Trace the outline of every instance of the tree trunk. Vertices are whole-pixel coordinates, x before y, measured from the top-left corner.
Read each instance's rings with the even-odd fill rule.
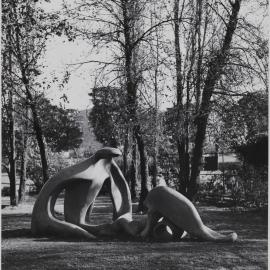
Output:
[[[135,174],[136,162],[135,164],[136,150],[136,145],[135,141],[137,141],[138,148],[140,156],[141,179],[142,183],[141,184],[142,188],[140,197],[140,201],[145,197],[148,191],[147,188],[147,177],[148,177],[146,152],[144,147],[144,143],[140,133],[140,129],[137,117],[137,95],[138,75],[136,69],[136,47],[135,45],[138,40],[134,42],[134,24],[140,14],[135,12],[136,7],[136,3],[131,1],[126,1],[122,0],[121,5],[123,16],[124,39],[125,39],[123,48],[125,56],[125,76],[126,80],[127,100],[127,124],[131,124],[130,128],[132,129],[133,135],[135,137],[133,141],[132,170]]]
[[[20,174],[20,182],[18,195],[19,203],[23,202],[25,199],[26,178],[26,173],[28,158],[28,152],[27,154],[28,146],[28,137],[26,133],[27,132],[29,128],[28,121],[29,114],[29,110],[27,108],[27,118],[25,121],[24,130],[23,128],[22,135],[22,150],[21,155]]]
[[[25,69],[22,67],[21,71],[22,75],[22,79],[25,87],[27,99],[29,103],[32,114],[33,122],[33,126],[35,133],[36,139],[38,144],[40,155],[42,167],[43,183],[45,184],[48,179],[49,179],[48,172],[48,168],[46,150],[43,133],[39,117],[37,112],[36,105],[33,98],[32,94],[29,88],[29,82],[27,78],[25,73]]]
[[[10,203],[13,207],[17,205],[16,183],[16,168],[15,147],[15,124],[14,103],[14,95],[13,95],[11,86],[10,84],[10,88],[8,90],[9,95],[8,99],[9,125],[9,130],[8,128],[9,136],[9,163],[10,167],[9,171],[10,189]],[[10,47],[8,54],[8,69],[10,76],[11,79],[12,77],[12,57],[11,44]],[[11,30],[9,26],[8,28],[8,34],[9,42],[12,42],[10,41],[11,35]]]
[[[9,171],[10,187],[10,203],[12,206],[16,206],[17,204],[16,182],[16,167],[15,148],[15,135],[14,116],[14,112],[13,95],[11,90],[10,89],[9,96],[9,107],[10,111],[9,128],[9,146],[10,150],[9,157],[9,163],[10,167]]]
[[[137,186],[137,145],[135,139],[133,140],[132,149],[132,157],[130,169],[130,180],[131,196],[132,200],[135,200],[137,198],[137,194],[136,190]]]
[[[179,159],[179,166],[180,168],[179,173],[179,177],[178,190],[185,195],[187,192],[188,180],[188,176],[186,175],[187,169],[186,158],[185,144],[184,127],[185,115],[184,117],[183,98],[183,89],[182,66],[182,62],[181,55],[179,29],[180,31],[180,25],[179,21],[182,16],[182,10],[179,16],[179,0],[174,0],[174,37],[175,55],[176,63],[175,61],[176,79],[177,106],[177,147]],[[183,5],[182,8],[183,11]]]
[[[182,108],[183,88],[182,81],[182,72],[181,68],[182,62],[181,57],[180,42],[179,37],[180,39],[179,32],[180,28],[179,19],[179,0],[175,0],[174,3],[174,38],[175,52],[175,56],[176,64],[175,62],[176,74],[176,83],[177,101],[177,105],[180,111]]]
[[[179,172],[179,181],[178,185],[177,190],[184,195],[188,194],[187,193],[188,183],[189,179],[189,175],[187,175],[188,170],[187,169],[189,166],[189,160],[187,164],[187,154],[185,150],[185,144],[184,140],[180,141],[181,140],[178,140],[177,145],[178,154],[180,171]]]
[[[156,67],[155,74],[155,79],[154,77],[155,83],[154,81],[155,87],[155,113],[154,117],[155,125],[154,144],[153,158],[153,174],[152,183],[152,187],[156,187],[157,183],[158,164],[158,154],[159,144],[158,146],[159,141],[159,137],[158,120],[158,93],[157,74],[158,70]]]
[[[195,144],[192,161],[191,173],[189,185],[188,190],[188,196],[191,200],[197,192],[198,185],[197,183],[197,179],[199,175],[202,155],[203,151],[203,145],[205,138],[207,124],[208,118],[210,111],[211,99],[214,89],[215,85],[220,78],[222,70],[226,64],[226,61],[230,47],[233,35],[236,28],[237,22],[237,18],[240,8],[241,0],[236,0],[234,4],[232,4],[232,12],[229,19],[229,23],[227,25],[226,33],[224,38],[222,47],[221,49],[209,64],[208,72],[206,78],[202,96],[202,100],[201,105],[199,110],[199,114],[196,118],[195,123],[196,127]]]
[[[122,8],[123,14],[125,44],[124,48],[125,58],[125,75],[126,81],[127,99],[126,103],[127,109],[127,124],[132,131],[133,140],[132,151],[132,158],[130,170],[131,194],[133,200],[137,198],[136,190],[137,182],[137,152],[136,148],[137,148],[133,125],[137,122],[136,117],[136,86],[134,82],[134,75],[131,70],[132,64],[133,50],[131,44],[131,36],[130,19],[128,13],[128,3],[124,1],[121,3],[123,4]],[[129,125],[132,124],[132,126]]]
[[[47,160],[46,151],[43,134],[41,126],[36,109],[36,108],[35,104],[31,103],[30,107],[32,112],[33,120],[33,124],[37,141],[38,143],[40,154],[41,162],[42,166],[43,182],[44,184],[49,178],[48,171],[48,167]]]
[[[128,128],[126,128],[125,133],[124,143],[123,158],[123,173],[125,177],[126,178],[127,178],[127,174],[128,160],[128,156],[129,140],[129,132]],[[126,180],[129,182],[129,179]]]
[[[153,171],[152,186],[153,188],[157,186],[157,182],[158,166],[158,147],[156,143],[156,141],[154,146],[153,161]]]
[[[21,34],[20,29],[21,28],[17,27],[15,29],[15,38],[17,53],[16,57],[17,57],[20,69],[23,84],[24,84],[26,94],[26,98],[30,106],[31,111],[32,113],[33,121],[33,125],[35,132],[36,137],[39,148],[41,160],[43,177],[43,182],[45,183],[48,179],[48,167],[46,154],[46,150],[44,142],[42,129],[41,126],[36,107],[36,105],[31,92],[29,83],[29,79],[27,75],[27,66],[26,66],[24,61],[23,60],[20,43],[21,42],[20,38]],[[13,6],[15,21],[19,21],[18,20],[16,12],[16,2],[12,2]]]
[[[159,142],[159,135],[158,114],[158,110],[159,106],[158,101],[158,74],[160,61],[159,59],[160,55],[159,48],[160,47],[159,40],[158,31],[159,30],[155,29],[156,46],[155,59],[156,64],[154,72],[154,87],[155,99],[154,118],[154,122],[155,132],[154,136],[153,157],[153,166],[152,185],[153,188],[157,186],[158,162],[158,158]],[[154,24],[153,19],[151,13],[151,28]],[[156,7],[154,2],[154,11],[156,14]]]
[[[139,203],[138,207],[138,211],[144,211],[146,210],[143,204],[144,201],[148,193],[148,176],[149,174],[148,169],[148,165],[147,154],[145,148],[145,146],[140,129],[140,128],[139,124],[136,128],[135,132],[137,141],[140,158],[140,162],[141,182],[141,189]]]
[[[21,154],[21,158],[20,171],[21,169],[20,176],[20,183],[19,187],[18,196],[19,203],[23,202],[25,199],[25,195],[26,181],[26,177],[27,159],[27,149],[26,145],[27,143],[25,139],[23,139],[24,141],[24,148]]]
[[[201,29],[202,9],[202,1],[197,1],[196,4],[196,25],[195,29],[197,36],[198,54],[197,67],[196,71],[195,90],[195,99],[196,101],[195,106],[195,110],[196,114],[198,113],[199,109],[201,95],[201,91],[202,67],[202,56],[203,58],[202,51],[201,33]]]

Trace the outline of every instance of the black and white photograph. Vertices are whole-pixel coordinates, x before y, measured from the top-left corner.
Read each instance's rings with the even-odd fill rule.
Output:
[[[269,31],[269,0],[42,0],[1,0],[1,269],[6,270],[141,270],[204,270],[253,270],[268,269],[268,143]]]

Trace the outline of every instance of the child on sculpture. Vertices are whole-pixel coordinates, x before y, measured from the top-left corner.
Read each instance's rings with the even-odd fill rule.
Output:
[[[112,158],[121,155],[120,150],[113,148],[107,147],[98,151],[91,157],[80,163],[67,168],[61,171],[47,182],[43,187],[35,203],[32,215],[31,230],[34,235],[50,235],[66,237],[75,237],[89,240],[97,238],[95,237],[118,235],[121,233],[144,238],[152,236],[159,240],[170,240],[174,238],[181,238],[184,230],[192,236],[209,241],[235,241],[237,237],[236,233],[225,235],[219,233],[212,230],[203,224],[199,215],[195,207],[186,197],[174,190],[168,187],[157,187],[150,191],[144,203],[148,210],[147,218],[144,217],[137,221],[132,220],[132,206],[130,192],[126,181],[119,168]],[[115,219],[112,223],[97,225],[92,225],[88,222],[94,202],[106,178],[110,178],[111,186],[111,194],[114,210],[114,215]],[[57,219],[54,212],[54,208],[58,195],[65,188],[64,209],[64,221]]]

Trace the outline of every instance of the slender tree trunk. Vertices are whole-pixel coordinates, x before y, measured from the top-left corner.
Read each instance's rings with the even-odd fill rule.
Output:
[[[16,206],[17,204],[16,182],[16,167],[15,148],[15,129],[14,120],[13,95],[11,90],[10,89],[9,96],[9,107],[10,111],[9,128],[9,146],[10,150],[9,157],[9,163],[10,167],[9,171],[10,187],[10,203],[12,206]]]
[[[135,138],[133,139],[132,150],[132,157],[130,169],[130,180],[131,196],[132,200],[135,200],[137,197],[137,146]]]
[[[14,102],[14,96],[12,92],[11,86],[10,84],[10,88],[8,90],[9,95],[8,99],[9,105],[8,103],[9,120],[8,118],[9,124],[9,163],[10,167],[9,171],[10,187],[10,203],[13,207],[17,205],[16,181],[16,168],[15,147],[15,123]],[[8,53],[8,69],[10,76],[11,79],[12,77],[12,55],[11,46],[10,44],[10,49]],[[8,34],[9,42],[11,45],[11,29],[12,28],[8,27]]]
[[[38,143],[40,154],[41,162],[42,166],[43,182],[44,184],[49,179],[48,170],[48,166],[46,152],[46,148],[45,146],[43,133],[39,119],[36,109],[36,108],[35,104],[31,103],[30,106],[33,118],[33,124],[37,141]]]
[[[185,89],[186,93],[185,104],[183,107],[184,112],[183,113],[183,126],[181,136],[179,140],[178,152],[179,156],[180,164],[180,171],[182,183],[180,186],[180,192],[186,195],[188,190],[190,175],[190,164],[189,145],[190,133],[189,135],[190,125],[190,110],[191,96],[192,74],[193,70],[196,56],[196,32],[197,22],[195,19],[194,27],[192,24],[190,30],[189,37],[190,43],[188,51],[188,55],[189,67],[186,78],[185,82],[186,86]],[[196,14],[195,12],[194,10],[194,14]]]
[[[132,65],[133,51],[131,37],[131,31],[130,20],[131,22],[130,14],[129,5],[128,1],[122,0],[123,23],[124,31],[125,42],[124,46],[125,62],[125,73],[126,83],[127,99],[126,103],[127,109],[127,124],[132,131],[133,140],[132,151],[132,158],[130,170],[131,194],[133,201],[137,196],[136,192],[137,180],[137,148],[135,135],[134,130],[134,126],[137,122],[136,115],[136,86],[134,82],[134,75],[132,72]]]
[[[177,145],[178,154],[180,171],[179,172],[179,183],[177,189],[178,191],[184,195],[188,194],[187,193],[188,182],[188,178],[186,174],[187,170],[186,157],[185,144],[185,140],[184,142],[183,138],[179,138],[182,140],[178,140]]]
[[[148,162],[147,155],[144,142],[142,136],[140,129],[140,126],[137,126],[136,129],[136,135],[139,153],[140,155],[140,162],[141,182],[141,189],[139,203],[138,207],[138,211],[145,211],[145,207],[144,207],[143,203],[149,191],[148,190],[148,174],[149,176],[148,167]]]
[[[22,150],[21,155],[20,174],[20,182],[18,195],[19,203],[23,202],[25,199],[26,180],[26,173],[28,158],[28,152],[27,154],[28,146],[28,137],[26,134],[29,128],[28,121],[29,114],[29,110],[27,107],[27,118],[25,121],[24,130],[23,128],[22,135]]]
[[[159,108],[158,99],[158,77],[159,57],[159,48],[160,44],[159,43],[159,39],[157,29],[156,30],[156,53],[155,57],[156,65],[154,73],[154,83],[155,103],[154,116],[155,126],[154,142],[153,161],[153,170],[152,183],[152,187],[156,187],[157,185],[158,163],[158,156],[159,144],[158,146],[159,141],[159,137],[158,118],[158,106]],[[152,15],[151,18],[151,27],[153,24],[152,19]],[[156,13],[156,9],[154,5],[154,9]]]
[[[182,15],[182,10],[179,15],[179,0],[174,0],[174,36],[175,56],[176,64],[175,62],[176,76],[176,82],[177,104],[177,147],[179,159],[179,168],[180,166],[179,175],[179,183],[177,188],[181,193],[186,194],[187,190],[188,183],[188,179],[185,174],[186,170],[185,156],[185,139],[184,132],[183,127],[184,129],[184,123],[185,119],[183,109],[183,87],[182,68],[182,64],[180,44],[180,38],[179,34],[180,28],[180,24],[179,20]],[[183,5],[182,8],[183,11]]]
[[[23,145],[24,143],[23,149],[21,154],[20,175],[20,183],[19,187],[18,196],[19,203],[23,202],[25,199],[26,180],[26,176],[27,160],[27,139],[23,138]]]
[[[153,188],[157,186],[157,182],[158,166],[158,147],[156,141],[155,142],[154,148],[153,159],[153,171],[152,186]]]
[[[129,132],[128,128],[126,128],[125,133],[124,143],[123,158],[123,173],[126,178],[127,178],[127,174],[128,160],[128,156],[129,140]],[[128,179],[127,179],[128,181],[130,180]]]
[[[158,151],[159,147],[158,143],[159,139],[158,140],[159,135],[158,124],[158,92],[157,77],[157,73],[158,71],[156,67],[155,74],[154,82],[155,88],[155,113],[154,117],[155,125],[154,144],[153,158],[153,174],[152,183],[152,187],[156,187],[157,183],[157,177],[158,169],[157,171],[158,163]]]
[[[188,196],[191,200],[196,193],[198,188],[197,179],[199,175],[202,155],[203,151],[203,145],[205,138],[207,123],[210,111],[210,102],[214,89],[215,85],[220,78],[222,70],[226,64],[226,61],[230,47],[233,35],[237,25],[237,19],[240,8],[241,0],[236,0],[232,5],[232,12],[230,16],[222,46],[221,50],[217,54],[209,64],[208,72],[206,78],[202,96],[202,100],[199,112],[199,114],[196,118],[196,126],[195,145],[193,153],[191,174],[190,181],[188,189]]]
[[[179,32],[180,28],[179,17],[179,0],[175,0],[174,3],[174,40],[175,52],[175,56],[176,64],[175,62],[176,74],[176,83],[177,101],[177,105],[180,112],[183,108],[182,107],[183,90],[182,79],[182,72],[181,67],[182,63],[180,45],[180,39]]]
[[[195,29],[197,37],[198,53],[197,68],[196,72],[197,72],[196,76],[195,87],[195,99],[196,101],[195,106],[195,110],[197,114],[199,110],[200,101],[201,97],[201,84],[202,72],[201,74],[202,66],[202,50],[201,33],[202,5],[202,1],[197,1],[196,6],[196,25]]]

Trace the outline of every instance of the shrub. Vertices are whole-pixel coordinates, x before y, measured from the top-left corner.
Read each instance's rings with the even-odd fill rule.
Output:
[[[267,166],[257,167],[255,167],[251,165],[245,165],[241,171],[239,173],[240,180],[242,188],[242,192],[244,196],[245,204],[245,206],[249,207],[264,208],[268,203],[268,195]]]
[[[1,195],[4,197],[5,196],[10,196],[10,187],[3,187],[1,191]]]

